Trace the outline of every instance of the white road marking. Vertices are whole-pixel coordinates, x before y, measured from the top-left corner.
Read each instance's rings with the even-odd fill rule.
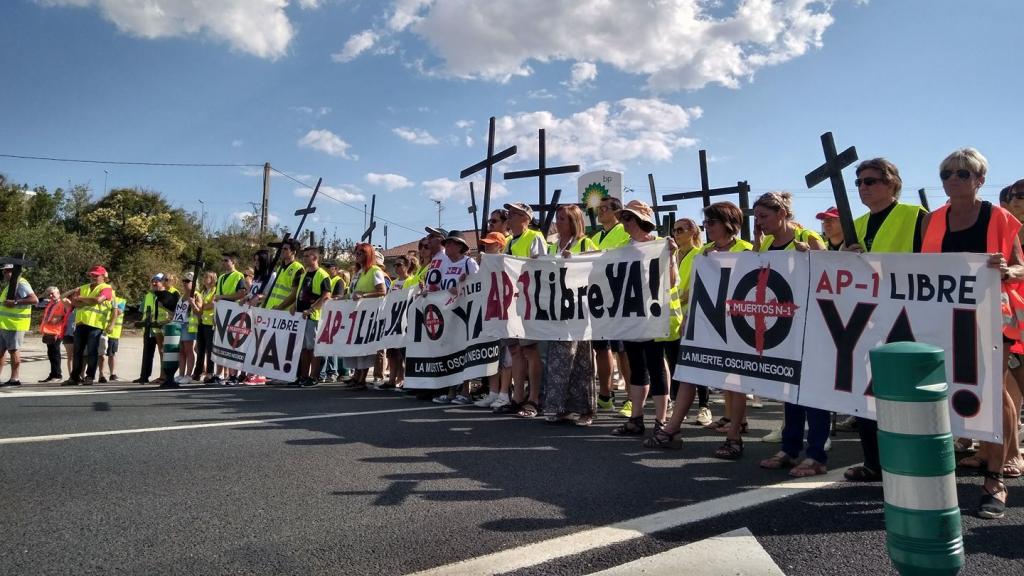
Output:
[[[538,565],[546,562],[623,542],[665,530],[709,519],[836,484],[842,479],[844,470],[838,469],[821,476],[807,479],[794,479],[748,491],[740,492],[605,526],[586,530],[415,573],[413,576],[451,576],[496,575]]]
[[[725,574],[740,576],[786,576],[746,527],[693,543],[593,574],[590,576],[625,576],[639,574],[650,576],[676,576],[682,572],[689,576],[717,576]]]
[[[379,410],[359,412],[346,412],[301,416],[243,420],[230,420],[197,424],[129,429],[75,433],[20,437],[0,438],[0,445],[58,441],[81,438],[159,432],[225,427],[234,427],[274,423],[348,417],[357,416],[444,409],[443,405],[422,407]]]

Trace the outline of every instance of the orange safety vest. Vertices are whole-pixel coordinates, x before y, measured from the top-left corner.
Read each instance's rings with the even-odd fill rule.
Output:
[[[65,332],[66,322],[66,318],[69,308],[63,301],[58,299],[50,301],[45,309],[41,320],[40,329],[40,333],[46,335],[53,335],[58,339],[63,338]]]
[[[993,204],[986,237],[986,250],[990,253],[1001,253],[1007,261],[1011,261],[1013,249],[1021,224],[1010,212],[999,206]],[[1001,282],[1002,333],[1005,337],[1018,342],[1024,339],[1024,297],[1020,294],[1024,287],[1024,281]],[[949,206],[945,204],[931,213],[931,217],[923,236],[921,253],[942,253],[942,241],[947,232],[946,225],[946,217]]]

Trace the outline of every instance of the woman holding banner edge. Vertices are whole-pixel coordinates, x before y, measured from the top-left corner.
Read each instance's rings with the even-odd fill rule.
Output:
[[[614,436],[641,436],[645,430],[643,410],[649,392],[655,407],[655,431],[663,428],[667,415],[669,382],[670,378],[666,356],[667,342],[655,340],[624,341],[630,368],[628,395],[631,405],[631,415],[625,423],[611,431]],[[656,227],[653,210],[644,202],[633,199],[619,213],[619,219],[630,238],[630,245],[658,241],[657,236],[653,233]],[[669,269],[671,286],[677,282],[677,272],[672,255]],[[674,254],[676,246],[672,238],[667,238],[670,254]]]
[[[375,264],[374,249],[370,244],[359,243],[353,249],[356,266],[356,273],[350,286],[350,299],[357,300],[364,298],[381,297],[385,295],[386,291],[383,271]],[[373,367],[376,359],[376,354],[363,356],[349,357],[344,359],[345,366],[356,370],[353,379],[343,388],[349,390],[365,390],[368,371]]]
[[[761,461],[760,466],[767,469],[779,469],[789,466],[793,466],[788,475],[795,477],[806,477],[827,473],[827,454],[825,447],[830,432],[831,416],[829,411],[786,402],[784,406],[784,424],[782,432],[782,450],[771,457]],[[770,192],[761,196],[754,204],[754,217],[765,235],[758,252],[793,250],[801,251],[826,249],[825,243],[819,235],[811,230],[798,227],[793,221],[792,196],[787,192]],[[798,463],[798,458],[804,443],[805,420],[808,426],[806,458]]]
[[[1012,378],[1006,378],[1010,348],[1020,340],[1023,326],[1019,319],[1024,309],[1024,302],[1016,288],[1024,277],[1024,260],[1018,235],[1022,224],[1004,208],[981,200],[978,193],[985,180],[988,164],[984,156],[974,148],[964,148],[953,152],[941,162],[939,175],[950,202],[924,217],[922,224],[923,236],[921,243],[921,253],[989,253],[988,267],[998,269],[1002,280],[1002,305],[1003,327],[1002,370],[1004,386],[1002,400],[1003,444],[983,443],[978,455],[983,465],[984,484],[977,515],[986,519],[998,519],[1004,517],[1008,490],[1004,480],[1003,468],[1017,451],[1017,408],[1007,387],[1019,384]]]

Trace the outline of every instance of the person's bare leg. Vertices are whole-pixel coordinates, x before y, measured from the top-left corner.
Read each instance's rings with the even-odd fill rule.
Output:
[[[529,379],[529,400],[539,406],[542,382],[542,372],[543,368],[540,357],[539,348],[536,344],[526,348],[524,355],[528,361]]]
[[[610,397],[612,393],[611,390],[611,349],[595,350],[595,361],[599,387],[599,395],[605,397]]]

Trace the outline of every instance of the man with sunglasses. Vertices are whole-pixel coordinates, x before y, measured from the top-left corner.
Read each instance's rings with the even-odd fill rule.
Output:
[[[622,341],[593,340],[599,385],[597,404],[598,410],[615,411],[614,396],[611,388],[612,378],[612,351],[616,354],[620,374],[625,382],[629,382],[629,364]],[[603,228],[592,235],[591,239],[601,251],[616,249],[629,244],[630,238],[617,216],[622,207],[622,203],[618,198],[607,196],[602,199],[598,211],[598,221]],[[620,412],[627,417],[631,412],[631,405],[628,399]]]

